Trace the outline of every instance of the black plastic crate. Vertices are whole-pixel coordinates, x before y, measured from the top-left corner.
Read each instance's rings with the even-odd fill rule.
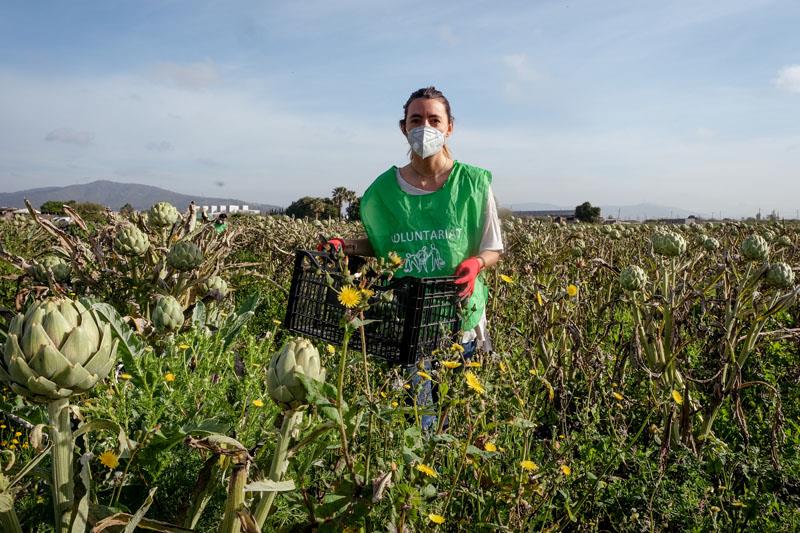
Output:
[[[376,320],[365,325],[367,353],[393,364],[407,365],[416,362],[418,358],[430,355],[433,350],[442,346],[448,346],[454,341],[460,325],[458,289],[452,276],[432,278],[396,277],[390,280],[379,280],[370,288],[376,293],[370,298],[371,306],[365,313],[365,320]],[[344,332],[340,321],[346,310],[338,301],[337,293],[326,284],[326,273],[333,278],[335,289],[341,289],[342,280],[335,261],[327,253],[298,250],[296,254],[284,327],[293,332],[337,344],[342,342]],[[349,347],[361,350],[361,336],[357,331],[351,338]],[[390,302],[383,301],[380,296],[391,289],[393,297]],[[351,256],[349,260],[351,271],[359,262],[359,258]]]

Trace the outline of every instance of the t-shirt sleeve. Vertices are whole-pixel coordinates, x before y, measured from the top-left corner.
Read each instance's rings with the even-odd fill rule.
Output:
[[[503,252],[504,248],[502,237],[500,220],[499,220],[496,202],[491,185],[487,193],[487,199],[485,209],[484,226],[479,251],[492,251]]]

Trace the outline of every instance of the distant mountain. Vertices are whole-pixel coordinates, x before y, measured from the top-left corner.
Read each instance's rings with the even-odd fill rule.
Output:
[[[693,215],[700,217],[708,217],[708,214],[679,208],[649,203],[642,203],[631,205],[601,205],[601,215],[608,218],[637,219],[670,218],[683,218]],[[510,205],[508,207],[514,211],[557,210],[563,210],[574,209],[575,206],[563,206],[545,203],[529,202]]]
[[[89,183],[71,185],[63,187],[50,187],[31,189],[10,193],[0,193],[0,207],[24,207],[24,199],[28,199],[35,208],[39,208],[43,203],[50,200],[63,201],[94,202],[116,210],[128,203],[138,210],[148,209],[157,202],[164,201],[171,203],[183,211],[192,200],[198,205],[247,205],[251,209],[258,209],[263,213],[282,208],[278,206],[266,204],[258,204],[237,199],[199,196],[179,193],[164,189],[147,185],[132,183],[122,183],[105,180],[100,180]]]

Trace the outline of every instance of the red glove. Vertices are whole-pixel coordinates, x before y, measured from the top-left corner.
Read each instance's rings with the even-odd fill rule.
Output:
[[[330,249],[335,252],[339,251],[344,246],[344,240],[340,238],[331,238],[325,243],[320,242],[317,246],[317,251],[321,251]]]
[[[454,280],[454,283],[458,285],[465,284],[465,288],[459,293],[459,297],[466,297],[471,295],[474,290],[475,280],[485,263],[477,257],[471,257],[461,262],[456,269],[455,274],[458,278]]]

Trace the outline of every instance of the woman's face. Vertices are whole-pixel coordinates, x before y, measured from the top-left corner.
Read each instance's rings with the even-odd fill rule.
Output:
[[[405,125],[404,135],[407,135],[408,131],[421,126],[428,126],[439,130],[448,138],[452,132],[453,126],[448,118],[447,111],[443,103],[439,99],[421,98],[413,99],[408,107]]]

